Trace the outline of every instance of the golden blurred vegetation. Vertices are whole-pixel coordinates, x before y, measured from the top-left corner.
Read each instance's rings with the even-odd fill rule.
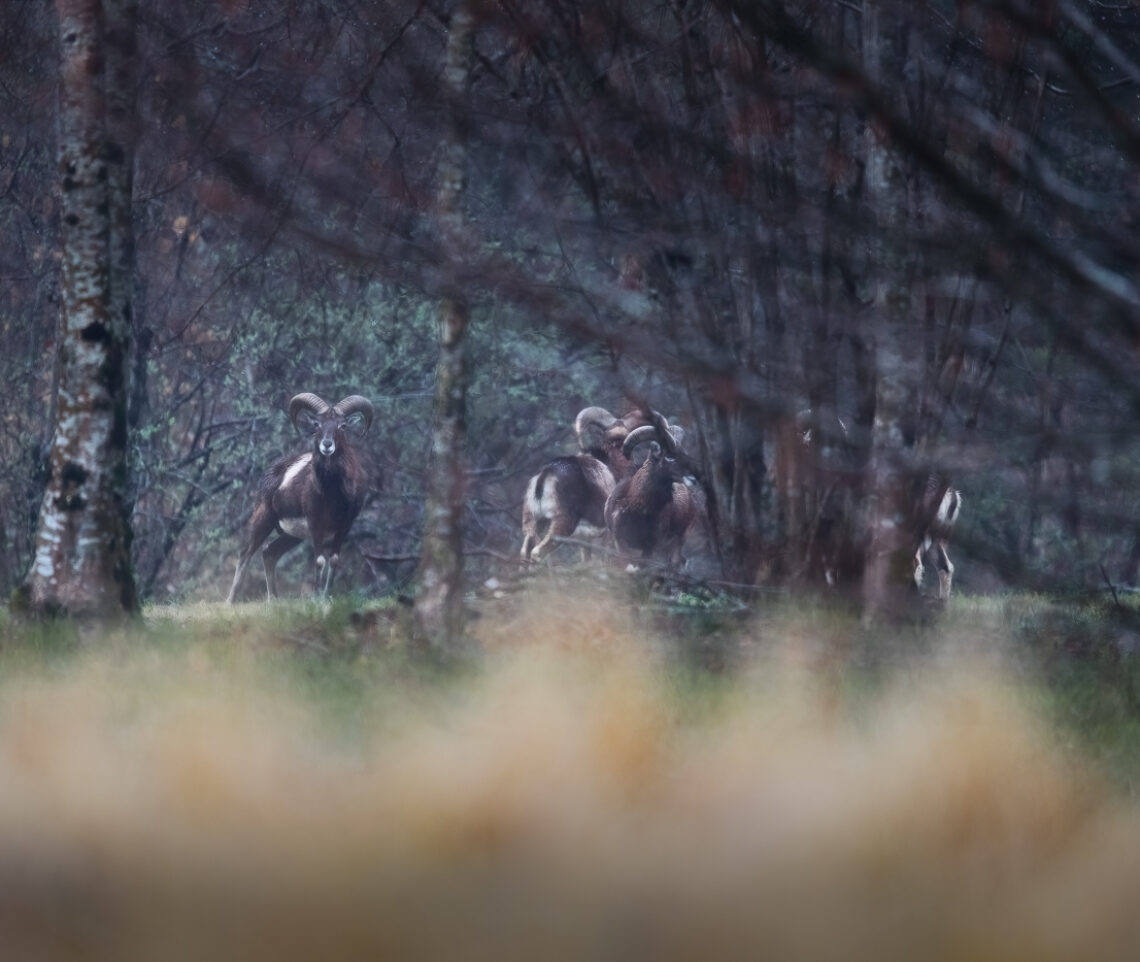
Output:
[[[1018,631],[1047,631],[1047,603],[1031,598],[954,603],[941,626],[869,643],[840,613],[775,606],[723,636],[734,655],[710,668],[680,655],[688,640],[668,637],[623,599],[576,596],[538,583],[481,623],[483,654],[460,666],[426,666],[406,654],[398,612],[303,605],[152,608],[144,626],[87,643],[66,627],[4,626],[0,689],[0,940],[7,958],[30,960],[333,959],[1130,959],[1139,936],[1140,824],[1127,766],[1077,723],[1085,685],[1023,657]],[[1103,701],[1118,697],[1106,675],[1098,687]],[[871,650],[895,652],[886,662],[867,658]]]

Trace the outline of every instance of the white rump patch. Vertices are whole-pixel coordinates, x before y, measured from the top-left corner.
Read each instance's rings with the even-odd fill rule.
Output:
[[[526,494],[527,507],[534,517],[548,520],[552,518],[557,508],[558,502],[556,490],[556,479],[552,476],[547,476],[544,480],[543,493],[540,500],[536,493],[538,474],[529,482]]]

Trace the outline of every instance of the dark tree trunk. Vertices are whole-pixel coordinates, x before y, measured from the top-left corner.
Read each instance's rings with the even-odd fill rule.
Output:
[[[59,153],[62,223],[61,316],[58,343],[60,376],[47,484],[40,511],[33,564],[21,589],[22,608],[37,615],[64,615],[83,620],[108,620],[137,612],[137,599],[130,559],[130,533],[126,495],[127,432],[126,427],[127,373],[130,339],[130,272],[134,254],[130,218],[130,170],[134,154],[133,125],[121,122],[132,112],[134,44],[119,31],[134,32],[132,3],[94,0],[57,0],[61,46]]]
[[[433,411],[429,475],[415,611],[417,633],[422,644],[437,652],[450,652],[459,646],[463,627],[463,516],[466,487],[466,402],[469,378],[466,334],[469,315],[464,293],[455,287],[439,305],[439,353]],[[460,0],[450,20],[443,87],[449,99],[450,131],[439,168],[440,183],[437,207],[446,250],[456,264],[464,259],[462,203],[465,186],[466,148],[463,105],[468,87],[473,44],[474,18],[467,0]]]
[[[1133,531],[1132,542],[1127,561],[1121,575],[1122,584],[1132,586],[1140,585],[1140,526]]]
[[[902,159],[872,124],[867,125],[865,188],[868,212],[880,226],[868,248],[867,276],[874,321],[874,351],[875,412],[868,461],[867,555],[863,583],[864,618],[890,620],[907,614],[918,597],[913,584],[914,536],[910,497],[913,486],[907,467],[907,448],[913,443],[915,426],[906,422],[917,398],[916,360],[912,340],[915,271],[900,243],[910,214]],[[883,85],[889,44],[880,4],[868,0],[863,6],[862,37],[863,66],[870,81]]]

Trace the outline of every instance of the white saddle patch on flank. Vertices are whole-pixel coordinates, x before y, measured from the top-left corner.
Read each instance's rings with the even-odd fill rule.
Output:
[[[305,453],[287,469],[283,476],[281,484],[281,488],[285,488],[289,486],[304,469],[310,464],[312,457],[312,453]]]
[[[946,524],[953,524],[956,519],[960,506],[960,494],[953,488],[948,488],[944,494],[938,508],[936,519],[939,523]]]

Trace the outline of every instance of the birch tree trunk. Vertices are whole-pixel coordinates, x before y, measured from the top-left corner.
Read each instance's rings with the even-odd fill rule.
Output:
[[[29,613],[101,621],[136,613],[137,599],[130,559],[130,531],[126,499],[127,447],[126,412],[133,246],[130,222],[130,171],[134,155],[133,133],[119,140],[109,137],[108,102],[114,102],[116,112],[133,113],[133,1],[126,0],[57,0],[61,49],[58,156],[61,194],[61,315],[57,341],[60,373],[54,431],[49,457],[49,476],[40,511],[33,564],[21,589],[20,605]],[[108,12],[118,37],[113,51],[108,49]],[[132,37],[126,43],[118,32],[126,27]],[[133,125],[116,123],[118,131],[133,130]]]
[[[425,504],[425,525],[417,578],[418,588],[415,604],[415,622],[420,643],[437,652],[450,652],[459,646],[463,627],[463,514],[466,489],[466,402],[469,378],[466,340],[468,309],[464,292],[453,288],[439,305],[439,352],[433,410],[428,488]],[[451,16],[444,74],[444,93],[448,101],[448,131],[440,164],[437,212],[445,251],[455,263],[464,259],[462,202],[465,186],[466,148],[464,107],[469,81],[475,19],[468,0],[460,0]]]

